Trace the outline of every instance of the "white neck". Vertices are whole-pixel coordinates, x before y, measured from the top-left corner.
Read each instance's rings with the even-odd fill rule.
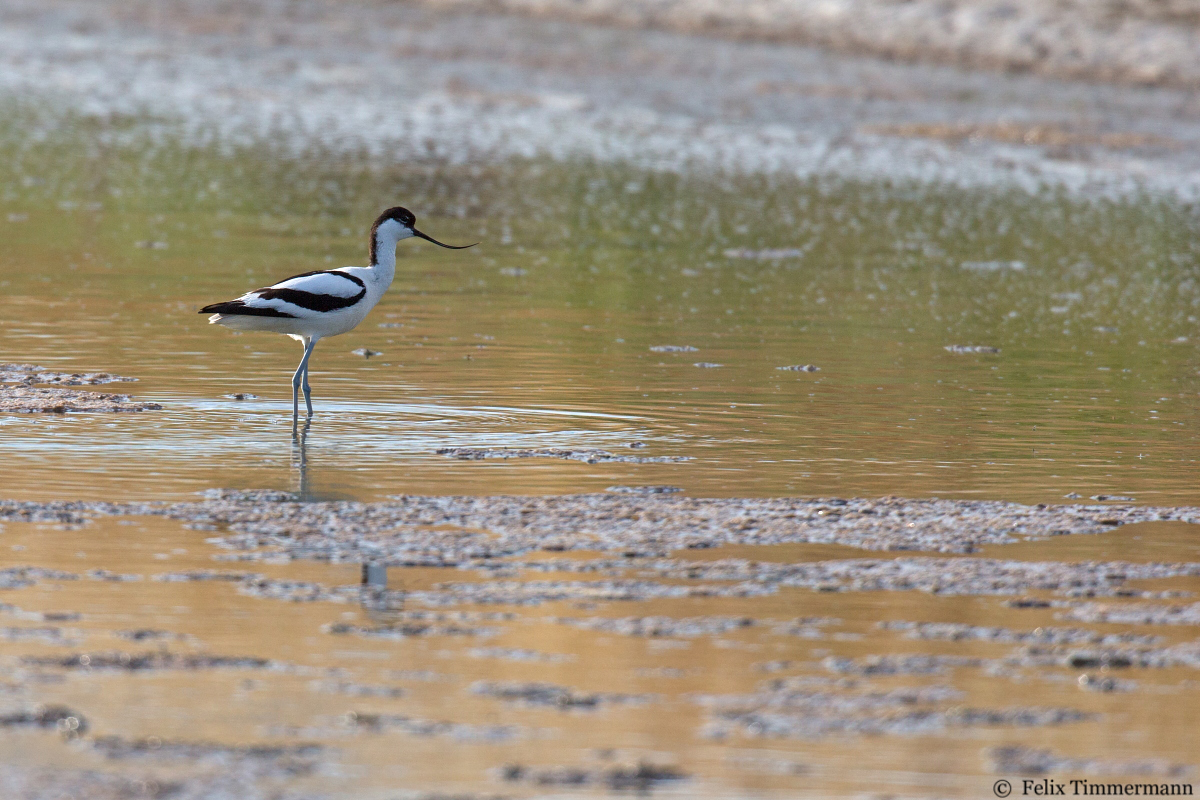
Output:
[[[396,264],[396,247],[399,240],[413,236],[412,231],[394,220],[388,220],[379,226],[375,233],[375,239],[373,246],[371,269],[377,272],[382,280],[389,285],[394,276]]]

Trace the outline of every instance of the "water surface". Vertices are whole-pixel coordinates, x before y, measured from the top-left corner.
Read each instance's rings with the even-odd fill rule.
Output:
[[[381,207],[403,202],[442,240],[483,242],[460,253],[404,241],[393,288],[357,331],[319,344],[311,367],[317,414],[306,443],[309,489],[321,495],[367,499],[402,493],[558,493],[646,483],[675,485],[695,495],[929,495],[1053,502],[1067,495],[1122,495],[1153,503],[1196,503],[1195,419],[1198,405],[1196,220],[1190,206],[1147,198],[1117,202],[1056,195],[700,173],[684,176],[585,163],[510,162],[491,166],[380,163],[378,159],[315,152],[296,157],[269,147],[186,146],[163,121],[56,116],[16,103],[0,135],[0,285],[10,303],[0,330],[2,359],[70,370],[105,370],[140,378],[128,388],[166,409],[138,415],[11,416],[0,420],[0,478],[13,498],[177,498],[210,487],[296,488],[289,380],[300,349],[284,336],[233,333],[207,324],[198,307],[310,269],[364,263],[367,226]],[[458,463],[436,453],[443,446],[597,448],[624,453],[635,440],[647,444],[638,454],[688,457],[679,464],[579,464],[548,460]],[[998,352],[952,352],[954,346],[996,348]]]
[[[165,406],[142,414],[11,415],[0,418],[0,497],[15,499],[172,500],[214,487],[301,490],[305,498],[378,499],[397,494],[556,494],[655,484],[702,496],[934,496],[1044,502],[1096,495],[1157,504],[1197,504],[1198,269],[1195,209],[1149,196],[1122,200],[890,183],[659,172],[586,162],[392,163],[376,155],[198,142],[168,119],[77,116],[28,103],[10,103],[0,117],[0,361],[131,375],[140,382],[109,386]],[[60,775],[111,775],[203,786],[207,769],[245,788],[385,799],[404,789],[530,796],[558,790],[503,778],[511,764],[538,770],[660,763],[691,777],[654,791],[684,797],[821,797],[869,792],[978,798],[1013,767],[1001,754],[1019,743],[1057,775],[1172,774],[1189,763],[1196,681],[1185,667],[1086,670],[1036,661],[1021,637],[1048,627],[1140,636],[1161,649],[1190,642],[1194,625],[1085,623],[1065,617],[1089,600],[1045,595],[1060,605],[1012,607],[1001,597],[783,589],[769,596],[457,607],[489,631],[391,637],[336,635],[331,627],[395,623],[395,608],[251,597],[242,580],[155,580],[173,572],[246,567],[217,561],[208,526],[136,517],[98,520],[79,529],[6,522],[1,567],[58,570],[2,594],[6,709],[58,702],[85,716],[91,729],[79,741],[52,731],[0,730],[10,781],[43,764]],[[423,229],[445,241],[482,243],[461,253],[402,242],[394,287],[357,331],[319,344],[311,366],[317,414],[303,438],[292,438],[289,379],[301,350],[286,337],[234,333],[208,325],[199,307],[310,269],[364,263],[369,221],[394,203],[414,209]],[[931,733],[797,737],[714,731],[715,704],[767,691],[777,682],[830,694],[821,710],[890,690],[940,692],[925,708],[1052,708],[1094,715],[1061,725],[984,724]],[[1196,561],[1193,527],[1154,526],[990,548],[984,556],[1047,561]],[[579,629],[554,618],[650,616],[673,618],[751,617],[756,625],[709,635],[637,637]],[[270,668],[108,670],[31,663],[109,653],[268,658]],[[473,690],[488,679],[639,697],[586,711],[508,703]],[[620,455],[685,457],[677,463],[585,463],[545,458],[458,462],[436,452],[447,447],[603,449]],[[841,675],[830,662],[915,654],[984,659],[921,675]],[[363,565],[267,562],[252,564],[266,578],[354,590]],[[677,556],[799,562],[856,557],[844,546],[729,547]],[[368,566],[367,577],[406,592],[486,577],[481,572]],[[1002,628],[1001,638],[915,639],[887,622]],[[103,741],[140,742],[211,748],[199,757],[105,756]],[[255,759],[236,748],[314,744],[319,756]],[[1138,584],[1167,603],[1197,590],[1194,578]],[[593,579],[529,570],[516,579]],[[391,714],[378,731],[353,714]]]

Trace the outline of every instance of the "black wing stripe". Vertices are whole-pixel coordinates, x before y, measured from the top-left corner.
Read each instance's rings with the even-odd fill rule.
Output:
[[[261,307],[249,306],[240,300],[236,300],[208,305],[200,310],[200,314],[211,313],[230,315],[237,315],[271,317],[294,318],[296,316],[272,307]]]
[[[358,277],[340,270],[316,270],[292,276],[278,283],[283,283],[298,278],[322,274],[329,274],[344,278],[356,284],[360,287],[365,288],[365,284],[363,280]]]
[[[349,297],[315,293],[285,288],[281,289],[267,288],[253,293],[263,300],[279,300],[314,312],[327,312],[334,311],[355,305],[366,295],[365,288],[361,289],[356,295]]]
[[[356,305],[365,295],[365,282],[358,277],[338,270],[317,270],[293,276],[280,283],[299,278],[323,274],[335,275],[350,281],[360,287],[360,291],[352,297],[342,297],[286,288],[264,288],[252,293],[265,300],[277,299],[307,310],[318,312],[329,312]],[[199,313],[213,313],[254,316],[295,318],[295,315],[270,307],[248,306],[241,299],[208,305],[201,309]]]

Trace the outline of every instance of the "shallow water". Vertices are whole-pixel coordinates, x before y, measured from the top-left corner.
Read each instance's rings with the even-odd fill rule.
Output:
[[[14,103],[0,117],[0,285],[8,302],[0,327],[0,361],[136,376],[140,382],[100,387],[163,403],[162,412],[0,416],[0,499],[185,500],[210,487],[295,490],[305,499],[378,499],[397,494],[561,494],[645,485],[669,485],[696,496],[932,496],[1060,503],[1066,495],[1120,497],[1147,504],[1198,504],[1194,430],[1200,396],[1195,209],[1150,197],[1113,202],[908,185],[660,173],[587,163],[385,164],[366,156],[191,143],[167,120],[113,117],[97,121]],[[112,796],[153,796],[172,781],[240,798],[286,792],[391,799],[397,789],[538,797],[585,790],[554,783],[554,768],[583,769],[597,794],[642,762],[690,776],[652,786],[661,797],[776,797],[858,795],[982,797],[998,777],[1043,768],[1058,776],[1187,775],[1197,681],[1184,666],[1084,669],[1036,662],[1019,640],[915,639],[880,623],[932,622],[1029,632],[1051,627],[1159,636],[1159,649],[1193,640],[1195,625],[1082,623],[1065,616],[1079,605],[1012,608],[1004,597],[784,589],[768,596],[450,607],[481,632],[388,638],[329,633],[328,625],[389,625],[402,613],[354,599],[362,565],[217,561],[207,528],[141,517],[97,520],[79,529],[7,522],[0,568],[28,565],[79,576],[44,576],[0,595],[0,711],[59,702],[87,719],[86,736],[0,725],[7,786],[59,788],[74,775],[94,798],[108,775],[135,781]],[[311,366],[317,415],[300,438],[291,432],[289,379],[300,349],[284,337],[233,333],[207,324],[198,307],[309,269],[363,263],[366,227],[380,208],[397,202],[414,209],[423,229],[447,242],[482,242],[462,253],[402,242],[395,285],[359,330],[319,344]],[[1157,524],[986,548],[984,557],[1042,561],[1198,562],[1194,526]],[[915,708],[951,722],[948,730],[772,736],[720,717],[721,703],[797,715],[771,688],[778,678],[797,691],[830,692],[819,708],[829,723],[886,727]],[[263,657],[270,667],[123,670],[30,664],[29,658],[115,653]],[[712,634],[642,637],[581,629],[550,618],[650,616],[677,618],[751,617],[757,625]],[[350,588],[346,603],[295,603],[247,595],[239,580],[164,582],[154,576],[200,568]],[[480,681],[543,682],[575,691],[631,695],[588,710],[506,702],[471,690]],[[548,458],[459,461],[436,452],[445,447],[604,449],[620,456],[688,458],[678,463],[585,463]],[[825,660],[906,654],[960,655],[988,662],[913,676],[840,673]],[[857,558],[863,552],[829,544],[681,552],[680,558],[797,562]],[[971,708],[1061,709],[1100,715],[1085,722],[961,725],[954,715]],[[483,577],[472,570],[390,569],[386,587],[410,592]],[[937,697],[871,710],[872,693],[921,689]],[[322,749],[256,756],[230,747],[309,744]],[[1200,592],[1194,578],[1137,584],[1159,592]],[[587,575],[529,572],[518,579],[587,580]],[[88,577],[93,568],[136,577],[126,582]],[[118,631],[158,630],[133,641]]]
[[[319,344],[312,368],[317,415],[305,444],[306,488],[316,496],[377,498],[396,493],[565,492],[634,484],[670,484],[697,495],[929,495],[1048,502],[1068,495],[1120,495],[1163,505],[1197,503],[1194,418],[1199,407],[1196,222],[1189,207],[1150,199],[1091,203],[1054,196],[831,181],[664,175],[611,166],[517,162],[490,166],[382,165],[364,158],[313,153],[299,159],[262,148],[184,147],[166,122],[83,119],[14,104],[0,138],[0,282],[11,309],[0,324],[1,359],[72,370],[104,370],[140,378],[119,388],[164,403],[162,412],[125,416],[11,416],[0,419],[0,480],[13,498],[175,498],[209,487],[297,488],[300,452],[291,439],[289,378],[300,351],[288,338],[210,328],[197,308],[300,271],[363,262],[366,227],[381,206],[402,202],[417,211],[422,226],[443,240],[483,242],[461,254],[404,241],[394,286],[359,330]],[[442,447],[599,448],[621,453],[635,440],[647,444],[637,455],[688,457],[678,464],[585,464],[544,459],[458,463],[435,452]],[[999,353],[950,352],[955,345],[999,348]],[[694,347],[686,352],[652,352],[659,344]],[[780,370],[814,364],[819,373]]]

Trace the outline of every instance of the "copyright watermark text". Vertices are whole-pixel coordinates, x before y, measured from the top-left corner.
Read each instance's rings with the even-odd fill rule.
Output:
[[[1049,778],[1021,779],[1018,786],[1007,780],[997,780],[992,786],[995,797],[1007,798],[1016,793],[1020,796],[1193,796],[1193,784],[1181,783],[1126,783],[1091,781],[1086,779],[1074,779],[1062,781]]]

